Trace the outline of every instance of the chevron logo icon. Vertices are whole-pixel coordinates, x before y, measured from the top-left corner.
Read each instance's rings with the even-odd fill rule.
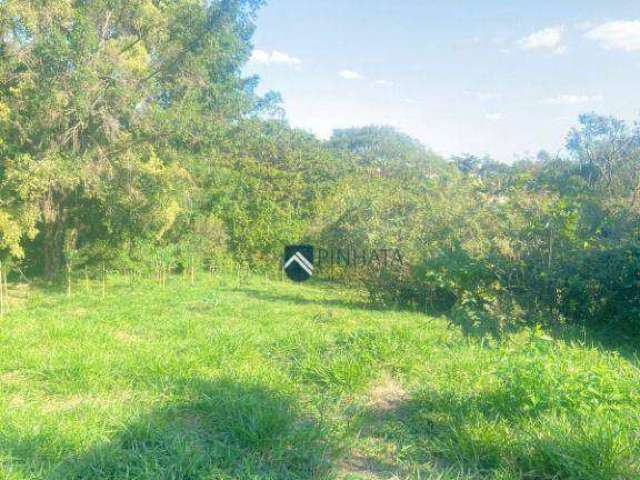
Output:
[[[308,280],[313,274],[314,267],[313,266],[313,246],[309,245],[290,245],[285,247],[283,265],[284,270],[287,275],[287,277],[296,282],[302,282]]]

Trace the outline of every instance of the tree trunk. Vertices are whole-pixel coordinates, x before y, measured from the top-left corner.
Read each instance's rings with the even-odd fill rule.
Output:
[[[44,203],[43,208],[43,215],[44,223],[42,228],[43,240],[44,274],[47,278],[51,279],[61,272],[63,266],[64,260],[65,212],[62,203],[59,199],[53,199],[56,195],[50,193]]]
[[[57,221],[52,223],[45,223],[43,229],[44,240],[43,244],[44,266],[44,272],[46,277],[50,279],[54,277],[61,272],[64,260],[63,246],[64,244],[64,227],[62,222]]]

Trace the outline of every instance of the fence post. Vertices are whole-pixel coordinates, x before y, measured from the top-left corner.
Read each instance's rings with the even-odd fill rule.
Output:
[[[8,313],[10,309],[8,280],[8,269],[5,268],[4,273],[4,287],[3,291],[5,298],[6,303],[5,308],[6,312]],[[1,276],[0,278],[0,282],[2,280]]]
[[[102,298],[104,298],[106,293],[106,281],[105,266],[103,263],[102,268]]]
[[[67,263],[67,295],[69,299],[71,296],[71,267],[70,263]]]
[[[0,262],[0,315],[4,316],[4,289],[2,280],[2,262]]]

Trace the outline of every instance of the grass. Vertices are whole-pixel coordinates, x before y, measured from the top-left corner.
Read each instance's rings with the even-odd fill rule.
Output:
[[[367,309],[360,294],[319,284],[297,285],[253,276],[238,286],[234,277],[199,278],[194,287],[176,276],[163,288],[148,280],[129,285],[124,278],[112,278],[104,299],[99,284],[86,291],[80,285],[70,299],[63,291],[32,287],[25,299],[0,321],[0,478],[95,479],[145,478],[150,479],[377,479],[386,478],[445,479],[640,479],[640,379],[637,357],[567,339],[553,339],[540,330],[525,330],[498,341],[466,336],[446,319],[411,313]]]

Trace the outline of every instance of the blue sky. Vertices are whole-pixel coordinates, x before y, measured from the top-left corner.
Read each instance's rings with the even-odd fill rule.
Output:
[[[324,0],[320,1],[272,0],[260,11],[254,42],[255,49],[246,71],[261,75],[261,90],[280,91],[290,124],[327,138],[335,128],[373,124],[389,124],[415,137],[439,153],[448,155],[466,152],[490,155],[507,163],[528,152],[534,154],[542,147],[555,153],[562,146],[564,136],[581,112],[594,111],[632,121],[640,117],[640,0],[557,1],[405,0]]]

